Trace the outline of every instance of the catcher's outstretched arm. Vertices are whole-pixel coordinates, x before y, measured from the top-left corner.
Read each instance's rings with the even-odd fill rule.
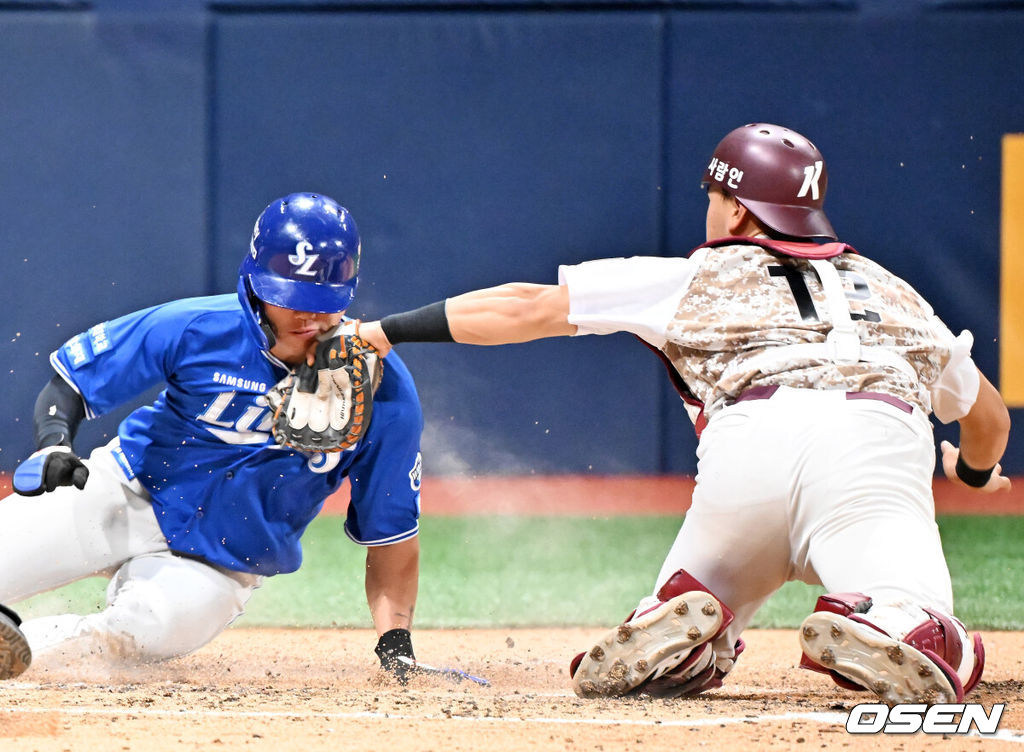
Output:
[[[387,353],[393,345],[402,342],[452,341],[478,345],[496,345],[525,342],[547,337],[570,336],[576,333],[578,327],[568,322],[569,295],[567,286],[524,283],[511,283],[469,292],[411,311],[390,315],[380,321],[361,323],[359,334],[383,354]]]
[[[567,286],[521,283],[511,283],[496,287],[470,292],[446,300],[446,311],[452,336],[458,342],[480,345],[496,345],[531,341],[536,339],[558,336],[570,336],[576,333],[578,327],[568,322],[569,308],[569,295]]]

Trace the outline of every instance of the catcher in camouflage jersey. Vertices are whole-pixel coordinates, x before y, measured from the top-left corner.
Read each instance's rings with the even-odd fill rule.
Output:
[[[823,209],[828,174],[821,152],[802,135],[776,125],[753,124],[733,130],[719,143],[705,171],[707,242],[687,258],[619,257],[559,268],[559,285],[512,284],[476,291],[361,326],[361,335],[383,352],[401,341],[449,341],[494,345],[553,336],[632,332],[663,358],[699,433],[698,470],[692,505],[652,589],[628,618],[570,664],[574,689],[582,696],[689,696],[720,686],[743,649],[741,633],[761,604],[789,579],[823,585],[827,591],[800,628],[801,666],[828,674],[842,687],[871,690],[886,702],[955,702],[979,682],[985,662],[982,642],[955,619],[951,583],[935,521],[931,484],[936,454],[929,414],[960,426],[960,448],[942,443],[943,470],[950,479],[991,493],[1010,487],[998,464],[1007,444],[1010,418],[999,394],[971,360],[972,335],[952,333],[908,284],[837,240]]]

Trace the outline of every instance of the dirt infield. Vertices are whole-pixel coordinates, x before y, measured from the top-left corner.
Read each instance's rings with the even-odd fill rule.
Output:
[[[298,630],[234,628],[192,656],[129,672],[112,672],[97,666],[34,666],[17,681],[0,683],[0,752],[167,752],[178,750],[437,752],[513,752],[543,750],[594,750],[612,752],[708,750],[921,750],[940,744],[946,750],[1024,749],[1024,632],[984,632],[989,662],[984,682],[969,699],[985,704],[1006,703],[999,738],[849,735],[844,726],[851,707],[871,698],[835,688],[827,678],[795,668],[800,654],[794,631],[750,631],[744,635],[749,647],[724,687],[689,701],[581,700],[572,694],[566,673],[567,661],[601,634],[601,629],[417,630],[415,638],[419,659],[438,665],[453,665],[491,680],[487,687],[420,676],[405,688],[380,683],[372,650],[376,637],[367,630]],[[680,514],[688,501],[693,481],[685,478],[572,478],[424,479],[424,514],[581,514],[595,517],[622,514],[625,499],[631,514]],[[1024,479],[1018,479],[1014,493],[995,498],[959,494],[942,480],[935,483],[939,513],[1019,514],[1024,508]],[[326,513],[343,512],[346,499],[340,494],[327,506]]]
[[[868,698],[837,689],[824,677],[797,669],[798,649],[793,631],[749,631],[745,636],[749,646],[725,687],[698,698],[672,701],[580,700],[571,693],[565,671],[567,660],[602,633],[593,629],[515,629],[418,631],[417,652],[421,660],[439,665],[453,664],[490,680],[489,686],[418,677],[405,688],[380,684],[372,652],[373,634],[363,630],[300,630],[232,629],[195,655],[127,673],[112,673],[94,667],[34,666],[17,681],[1,684],[0,749],[27,752],[166,752],[170,750],[327,750],[513,752],[524,750],[592,750],[650,752],[698,748],[736,750],[892,749],[915,750],[941,744],[943,749],[1020,749],[1024,738],[1023,634],[1006,632],[984,633],[990,661],[986,680],[972,698],[985,704],[1006,703],[999,738],[852,736],[843,727],[851,706]]]

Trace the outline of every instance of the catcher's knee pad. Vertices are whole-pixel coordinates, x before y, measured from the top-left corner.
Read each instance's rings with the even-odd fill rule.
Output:
[[[711,642],[722,634],[733,619],[733,613],[691,575],[680,569],[656,594],[657,602],[652,606],[635,610],[620,626],[606,633],[590,651],[577,655],[570,664],[570,673],[576,693],[584,697],[634,695],[665,697],[687,696],[718,687],[744,647],[742,641],[737,642],[729,656],[717,656]]]

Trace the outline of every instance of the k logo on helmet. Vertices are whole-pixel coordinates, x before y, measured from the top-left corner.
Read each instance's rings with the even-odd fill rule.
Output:
[[[818,183],[822,172],[823,164],[823,160],[817,160],[813,165],[809,165],[804,168],[804,181],[797,195],[798,198],[806,197],[810,189],[812,200],[817,201],[819,198],[819,187]]]

